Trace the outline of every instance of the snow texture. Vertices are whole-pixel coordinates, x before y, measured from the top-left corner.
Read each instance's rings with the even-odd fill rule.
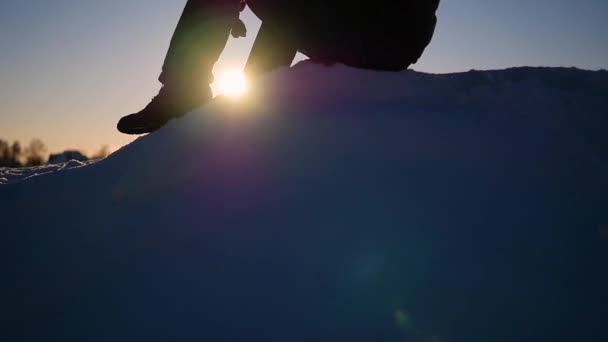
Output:
[[[71,160],[63,163],[35,167],[13,168],[0,168],[0,184],[5,184],[16,183],[31,178],[50,174],[54,172],[73,169],[84,166],[92,162],[83,162],[75,160]]]
[[[75,341],[608,341],[608,285],[608,72],[558,68],[522,68],[437,75],[409,71],[398,73],[378,72],[304,62],[261,78],[249,99],[221,98],[152,134],[144,136],[101,161],[16,170],[0,169],[2,221],[2,340]]]

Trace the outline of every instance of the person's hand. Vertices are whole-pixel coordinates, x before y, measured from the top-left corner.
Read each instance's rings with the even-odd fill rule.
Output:
[[[231,31],[231,35],[235,38],[246,37],[247,31],[245,24],[240,19],[238,17],[232,25]],[[246,5],[246,4],[245,0],[241,0],[238,11],[241,12],[245,9]]]
[[[245,25],[241,19],[237,18],[232,25],[231,30],[231,35],[235,38],[245,37],[247,33],[247,30]]]

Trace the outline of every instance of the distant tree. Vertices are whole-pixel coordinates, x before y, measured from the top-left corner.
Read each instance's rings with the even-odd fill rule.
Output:
[[[20,143],[17,141],[15,141],[11,147],[11,153],[14,161],[19,163],[20,165],[21,163],[19,161],[21,157],[22,151],[22,149]]]
[[[95,154],[91,155],[90,159],[102,159],[106,157],[110,154],[110,150],[108,145],[102,145],[99,150],[94,153]]]
[[[21,167],[22,165],[21,163],[22,151],[20,143],[16,141],[11,145],[7,142],[3,140],[0,140],[0,167]]]
[[[0,139],[0,166],[4,166],[5,167],[7,166],[10,155],[8,154],[10,153],[9,144],[5,141]]]
[[[46,158],[45,156],[47,151],[45,146],[43,142],[39,139],[33,139],[25,150],[25,166],[31,167],[32,166],[38,166],[46,164]]]
[[[21,167],[23,166],[21,161],[22,159],[22,153],[23,153],[21,145],[18,141],[16,141],[12,144],[11,149],[11,166],[9,167]]]
[[[61,153],[51,155],[52,159],[48,157],[47,149],[44,143],[39,139],[33,139],[27,147],[23,149],[19,142],[15,141],[12,145],[7,141],[0,139],[0,167],[11,167],[16,168],[24,166],[31,167],[44,165],[52,161],[55,163],[62,163],[74,159],[80,161],[85,161],[91,159],[102,159],[110,154],[110,149],[108,145],[104,145],[92,154],[90,158],[78,151],[74,150],[68,150]]]

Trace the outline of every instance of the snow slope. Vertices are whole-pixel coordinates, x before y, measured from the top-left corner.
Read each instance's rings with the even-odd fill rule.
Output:
[[[292,68],[280,70],[259,81],[256,93],[244,100],[219,99],[158,131],[135,141],[100,162],[24,170],[0,170],[0,185],[2,275],[2,325],[0,340],[125,341],[608,341],[608,267],[608,73],[572,69],[528,68],[435,75],[414,72],[388,73],[353,69],[341,66],[323,67],[305,61]]]

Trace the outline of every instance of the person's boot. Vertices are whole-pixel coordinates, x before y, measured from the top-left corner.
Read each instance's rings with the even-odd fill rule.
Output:
[[[209,84],[213,82],[212,69],[226,45],[230,33],[236,25],[236,30],[232,33],[235,37],[244,35],[244,25],[239,20],[239,11],[243,9],[245,3],[241,0],[188,0],[171,41],[159,80],[164,85],[157,96],[140,112],[125,116],[119,122],[117,127],[120,132],[128,134],[140,134],[153,132],[174,118],[179,117],[211,100],[212,94]]]
[[[212,98],[212,92],[209,85],[188,88],[184,87],[170,86],[166,85],[161,88],[159,92],[144,109],[136,113],[125,116],[117,123],[117,129],[121,132],[127,134],[142,134],[154,132],[163,126],[171,119],[180,117],[196,108],[201,106]]]

